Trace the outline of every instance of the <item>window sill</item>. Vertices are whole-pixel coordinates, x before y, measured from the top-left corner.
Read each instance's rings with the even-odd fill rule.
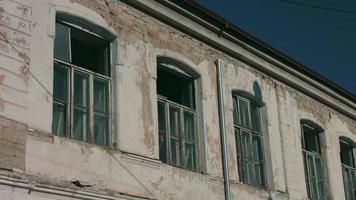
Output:
[[[207,173],[200,171],[192,170],[181,167],[168,164],[161,161],[159,162],[161,162],[163,167],[170,168],[171,168],[180,172],[185,173],[197,174],[202,175],[208,175]]]
[[[162,163],[160,160],[151,158],[149,157],[134,154],[128,153],[124,153],[124,151],[121,155],[122,160],[123,160],[130,163],[139,165],[149,167],[159,169]]]

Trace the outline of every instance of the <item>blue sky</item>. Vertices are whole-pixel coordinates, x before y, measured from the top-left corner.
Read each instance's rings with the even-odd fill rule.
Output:
[[[289,0],[291,1],[340,10],[353,11],[353,13],[338,12],[334,11],[314,8],[287,3],[279,0],[195,0],[199,3],[246,31],[315,71],[331,80],[356,95],[356,0]]]

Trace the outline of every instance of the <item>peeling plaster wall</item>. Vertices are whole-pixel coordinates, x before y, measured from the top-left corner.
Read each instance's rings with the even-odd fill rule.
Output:
[[[344,198],[339,152],[339,136],[345,136],[356,141],[356,122],[353,120],[258,71],[245,63],[225,55],[209,46],[118,1],[90,0],[0,0],[0,31],[7,39],[0,38],[0,140],[1,144],[0,157],[0,168],[21,175],[19,179],[30,179],[32,185],[41,184],[73,190],[74,194],[87,190],[75,188],[70,182],[79,179],[82,183],[93,185],[90,190],[97,193],[110,195],[118,193],[128,195],[127,199],[155,198],[160,199],[224,199],[217,96],[216,74],[214,61],[219,58],[223,65],[223,81],[225,100],[227,142],[233,199],[287,199],[296,200],[307,199],[300,135],[300,119],[309,119],[314,121],[324,128],[323,139],[326,164],[325,169],[328,198],[338,200]],[[81,17],[108,30],[117,36],[117,59],[114,65],[116,73],[112,75],[116,83],[115,88],[117,113],[116,130],[116,148],[110,150],[93,145],[51,135],[52,113],[53,47],[56,12],[62,12]],[[202,173],[192,172],[164,164],[159,161],[156,83],[156,56],[165,56],[175,58],[188,65],[200,75],[198,91],[199,154]],[[259,189],[243,184],[239,181],[232,113],[232,91],[244,91],[255,96],[259,96],[265,105],[263,109],[263,126],[264,148],[266,163],[267,189]],[[36,199],[33,195],[14,190],[10,192],[0,186],[0,193],[11,199],[21,198]],[[5,183],[0,177],[0,185]]]

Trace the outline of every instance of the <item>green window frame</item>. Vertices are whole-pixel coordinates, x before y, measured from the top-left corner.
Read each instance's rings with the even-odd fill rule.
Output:
[[[340,139],[340,154],[342,170],[344,188],[345,196],[346,200],[352,200],[356,199],[356,170],[355,165],[356,167],[355,160],[355,148],[350,142]]]
[[[171,63],[162,62],[158,58],[157,75],[157,92],[159,140],[159,157],[162,162],[174,166],[194,171],[198,171],[199,167],[198,163],[198,148],[197,125],[197,117],[195,105],[194,78],[193,78],[182,72],[179,62]]]
[[[54,64],[53,69],[54,73],[53,90],[53,112],[52,133],[57,136],[66,137],[82,141],[99,145],[108,146],[111,141],[110,135],[111,119],[111,93],[110,60],[109,56],[110,52],[110,43],[85,29],[81,29],[66,22],[56,21],[56,34],[54,48]]]
[[[302,143],[302,150],[304,163],[305,179],[307,184],[307,188],[308,198],[312,200],[325,200],[325,191],[323,169],[323,162],[321,154],[320,139],[320,135],[321,129],[303,122],[301,124],[302,135],[301,133]]]
[[[265,168],[265,164],[263,148],[263,136],[262,132],[261,109],[259,105],[255,101],[233,94],[233,112],[234,128],[237,153],[238,169],[240,179],[243,183],[254,186],[259,187],[266,187]]]

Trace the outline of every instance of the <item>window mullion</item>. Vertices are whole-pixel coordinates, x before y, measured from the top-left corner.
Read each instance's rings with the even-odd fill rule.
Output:
[[[93,109],[94,103],[94,95],[93,76],[92,74],[89,74],[89,92],[88,90],[89,96],[89,130],[89,136],[90,134],[89,141],[90,139],[89,143],[94,143],[94,107]],[[85,138],[86,140],[86,137]]]
[[[68,35],[69,39],[69,46],[68,44],[69,48],[69,59],[71,64],[72,62],[72,54],[71,39],[71,31],[70,27],[68,33],[69,37]]]
[[[179,122],[180,126],[180,130],[181,130],[179,134],[181,149],[181,153],[180,151],[181,156],[180,161],[180,166],[184,168],[185,162],[185,137],[184,120],[184,113],[183,108],[179,108],[180,112],[180,124]]]
[[[69,80],[70,84],[69,85],[70,89],[69,90],[69,106],[68,104],[69,110],[69,133],[68,137],[71,138],[73,137],[74,125],[74,69],[72,68],[70,68],[70,76]]]
[[[165,101],[165,106],[166,122],[166,136],[167,140],[166,144],[167,148],[166,147],[167,159],[168,163],[171,164],[172,162],[171,157],[172,159],[171,152],[171,141],[170,134],[171,130],[170,125],[170,112],[169,103]]]
[[[253,185],[257,185],[256,180],[255,168],[255,164],[253,152],[254,151],[253,148],[252,138],[252,134],[253,133],[249,132],[249,148],[250,152],[249,156],[250,164],[252,164],[252,183]]]
[[[313,156],[313,161],[314,177],[314,183],[316,184],[315,187],[316,189],[315,194],[316,192],[315,196],[318,198],[316,199],[320,199],[319,188],[320,190],[319,186],[318,181],[319,183],[318,178],[318,173],[316,167],[316,156]]]
[[[107,101],[108,105],[108,109],[107,113],[108,117],[108,125],[107,123],[108,129],[108,134],[105,136],[108,137],[108,140],[105,138],[108,143],[109,146],[112,146],[114,140],[113,136],[112,132],[113,134],[112,118],[113,120],[112,103],[112,86],[111,81],[108,81],[108,99]]]

